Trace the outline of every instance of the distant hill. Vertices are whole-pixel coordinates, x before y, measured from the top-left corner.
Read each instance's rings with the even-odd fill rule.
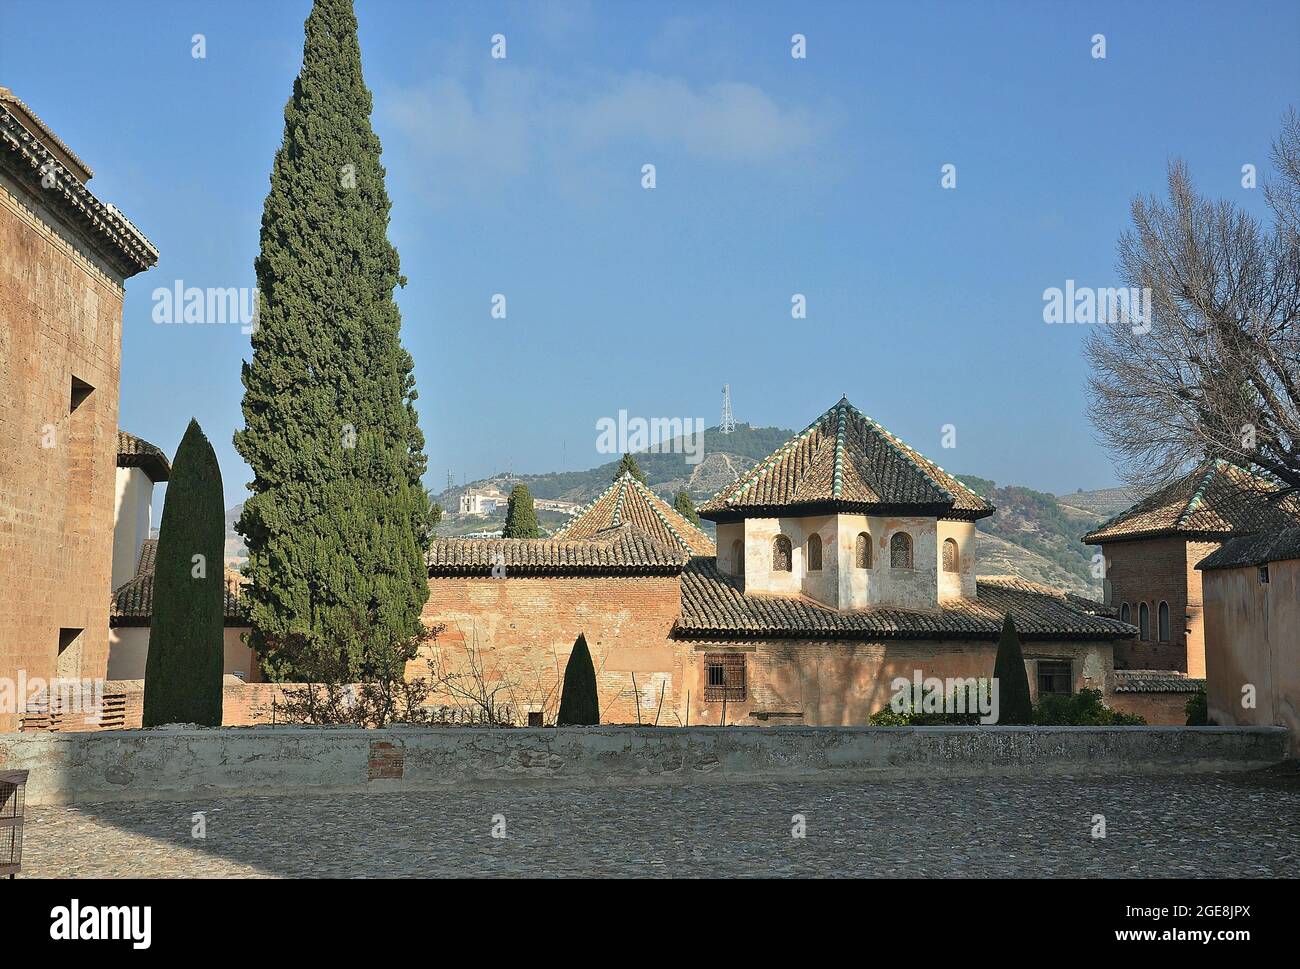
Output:
[[[1138,496],[1127,488],[1111,488],[1089,491],[1080,490],[1076,492],[1058,495],[1057,500],[1064,507],[1098,516],[1102,520],[1108,519],[1136,503]]]
[[[1012,550],[988,542],[991,555],[1006,560],[1011,572],[1025,578],[1065,588],[1083,595],[1100,597],[1102,583],[1092,575],[1092,558],[1098,549],[1083,545],[1079,538],[1107,516],[1065,504],[1054,495],[1019,486],[997,486],[992,480],[961,474],[959,479],[993,503],[997,509],[994,515],[979,521],[976,528],[982,533],[997,538],[1027,554],[1018,557]],[[984,545],[978,545],[980,573],[994,574],[992,567],[982,556]]]
[[[980,574],[1009,574],[1099,599],[1102,584],[1091,575],[1092,555],[1098,550],[1081,545],[1079,538],[1097,524],[1133,503],[1126,490],[1120,488],[1073,492],[1059,497],[1020,486],[999,486],[991,480],[963,474],[960,480],[995,504],[997,513],[978,522],[977,556]],[[724,435],[715,427],[705,430],[702,462],[688,465],[684,453],[636,453],[636,459],[652,490],[669,500],[683,487],[698,504],[726,486],[793,436],[793,431],[776,427],[756,428],[740,423],[732,434]],[[458,514],[459,496],[468,487],[494,487],[506,494],[516,483],[526,484],[536,498],[555,499],[585,505],[600,495],[612,482],[621,454],[589,470],[494,476],[434,494],[445,511],[438,535],[453,536],[500,531],[504,524],[504,512],[491,516],[462,516]],[[239,504],[227,512],[226,562],[235,566],[247,558],[242,539],[232,528],[243,507]],[[569,519],[561,513],[538,511],[539,524],[545,533],[553,533]],[[712,535],[713,525],[704,521],[701,526]]]

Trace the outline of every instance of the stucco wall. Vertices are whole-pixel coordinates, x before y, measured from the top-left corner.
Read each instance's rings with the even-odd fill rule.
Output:
[[[107,666],[107,680],[132,680],[144,678],[151,630],[148,626],[111,627],[109,635],[109,656]],[[224,648],[224,675],[238,675],[248,683],[260,680],[260,672],[252,651],[243,638],[250,631],[249,627],[226,627],[223,634]]]
[[[991,677],[996,659],[996,643],[955,641],[822,642],[771,640],[745,644],[696,642],[688,669],[690,697],[689,724],[721,724],[724,703],[705,700],[706,658],[710,652],[739,652],[745,657],[747,692],[744,701],[726,700],[726,723],[800,723],[822,726],[863,725],[871,715],[887,706],[892,696],[891,683],[897,677],[911,678],[917,669],[923,677]],[[1022,643],[1031,693],[1037,701],[1037,660],[1070,660],[1075,691],[1088,687],[1105,691],[1108,674],[1114,669],[1110,642],[1030,642]]]
[[[29,677],[103,677],[106,663],[115,481],[123,280],[39,200],[0,174],[0,396],[0,584],[5,604],[0,611],[0,677],[16,678],[20,669]],[[88,398],[70,413],[73,376],[95,388]],[[60,629],[82,631],[60,655]],[[0,712],[0,729],[16,728],[13,712]]]
[[[697,783],[771,779],[862,780],[904,777],[1027,775],[1132,772],[1155,773],[1249,769],[1279,762],[1285,754],[1285,732],[1278,728],[989,728],[713,729],[599,728],[496,730],[461,728],[363,730],[344,728],[255,728],[238,729],[118,731],[84,734],[0,734],[0,767],[30,770],[26,796],[28,805],[293,793],[407,790],[553,783],[568,786],[652,783]]]
[[[115,483],[115,513],[112,574],[111,583],[113,590],[134,577],[139,560],[139,552],[149,533],[152,510],[153,483],[144,470],[138,467],[121,468],[117,467]]]
[[[1300,756],[1300,560],[1270,563],[1268,583],[1261,583],[1257,567],[1204,572],[1207,703],[1210,719],[1219,724],[1279,724],[1291,729],[1292,756]],[[1255,708],[1242,705],[1246,687],[1254,687]]]

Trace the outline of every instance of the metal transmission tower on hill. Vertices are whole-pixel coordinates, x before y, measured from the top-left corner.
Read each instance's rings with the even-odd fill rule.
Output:
[[[452,469],[447,469],[447,490],[449,491],[455,489],[454,475]]]
[[[729,384],[724,384],[722,390],[723,399],[722,402],[722,413],[719,429],[722,434],[731,434],[735,429],[736,424],[732,409]]]

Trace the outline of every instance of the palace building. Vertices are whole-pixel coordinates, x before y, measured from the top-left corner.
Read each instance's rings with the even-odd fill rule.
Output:
[[[1012,577],[980,577],[976,559],[975,522],[995,509],[961,482],[843,400],[701,507],[699,515],[717,524],[717,544],[627,473],[553,538],[537,540],[437,539],[430,551],[426,622],[442,629],[430,647],[449,665],[467,661],[535,722],[552,723],[567,657],[579,632],[585,634],[596,668],[603,720],[618,723],[747,723],[860,724],[889,703],[894,677],[991,677],[1003,617],[1010,612],[1019,628],[1033,694],[1071,692],[1090,686],[1110,694],[1114,650],[1137,632],[1098,603]]]

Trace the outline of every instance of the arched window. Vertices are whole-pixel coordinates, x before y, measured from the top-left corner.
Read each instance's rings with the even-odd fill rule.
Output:
[[[792,546],[789,538],[783,535],[777,535],[773,542],[772,571],[777,572],[792,572]]]
[[[813,534],[808,538],[807,547],[807,568],[811,571],[820,571],[822,568],[822,552],[823,548],[821,536],[817,534]]]
[[[1158,629],[1159,641],[1163,643],[1170,643],[1170,614],[1169,607],[1167,602],[1161,601],[1158,607]]]
[[[943,542],[942,557],[942,567],[944,572],[949,573],[955,573],[959,572],[959,552],[957,542],[952,538],[948,538]]]
[[[904,532],[896,532],[891,539],[891,568],[900,569],[911,569],[913,565],[912,542],[911,536]]]
[[[1139,605],[1139,621],[1140,639],[1147,642],[1150,638],[1150,628],[1149,605],[1144,602]]]
[[[863,532],[857,536],[855,544],[855,557],[856,567],[860,569],[868,569],[872,568],[872,548],[870,534]]]
[[[732,564],[733,575],[744,577],[744,549],[742,541],[738,539],[733,541],[731,548]]]
[[[1120,616],[1121,621],[1125,623],[1129,623],[1131,619],[1131,611],[1128,603],[1124,602],[1121,607]]]

